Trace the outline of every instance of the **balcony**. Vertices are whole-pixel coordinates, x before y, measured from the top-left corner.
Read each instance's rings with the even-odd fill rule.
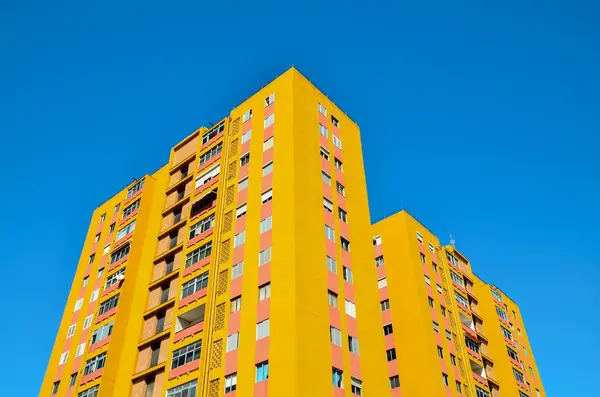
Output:
[[[475,328],[474,322],[472,318],[461,312],[458,312],[462,327],[465,333],[470,337],[475,340],[479,339],[478,338]]]
[[[190,220],[194,219],[201,216],[206,213],[211,209],[215,207],[216,205],[217,190],[215,189],[205,194],[191,204],[190,213]]]
[[[174,342],[178,342],[194,335],[203,330],[204,326],[205,312],[205,303],[195,308],[178,316],[176,320],[176,325],[175,329]]]
[[[469,359],[473,379],[481,386],[488,386],[487,375],[484,367],[481,365]]]

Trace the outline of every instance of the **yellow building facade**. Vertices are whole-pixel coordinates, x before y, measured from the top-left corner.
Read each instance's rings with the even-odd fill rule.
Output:
[[[424,396],[463,395],[483,397],[475,387],[496,396],[545,395],[517,306],[504,293],[474,277],[467,260],[451,247],[441,247],[437,238],[404,211],[371,226],[359,127],[293,67],[235,108],[229,115],[211,128],[200,128],[170,150],[169,162],[155,173],[140,178],[95,209],[39,396],[117,397],[354,396]],[[456,287],[467,301],[466,309],[452,300]],[[474,354],[464,345],[465,332],[472,336]],[[452,284],[451,270],[463,278],[460,288]],[[506,343],[518,354],[514,360],[506,354]],[[515,364],[523,377],[522,385],[514,379]],[[505,311],[508,321],[496,314],[496,306]],[[459,263],[453,271],[450,257]]]

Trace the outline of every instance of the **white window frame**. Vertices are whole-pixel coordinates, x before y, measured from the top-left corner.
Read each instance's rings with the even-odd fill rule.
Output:
[[[262,234],[272,229],[272,216],[269,216],[269,217],[262,219],[260,223],[260,234]]]
[[[335,241],[335,233],[334,229],[327,225],[325,225],[325,237],[330,240],[333,241]]]
[[[73,312],[76,312],[81,309],[81,308],[83,304],[83,298],[81,298],[76,301]]]
[[[342,150],[342,142],[339,138],[332,134],[332,141],[334,145],[335,146],[339,149]]]
[[[266,99],[265,97],[264,106],[265,107],[267,107],[273,103],[274,103],[275,99],[275,93],[271,93]]]
[[[249,179],[250,178],[246,177],[242,179],[238,182],[238,192],[239,192],[247,188],[248,187]]]
[[[91,303],[97,300],[99,295],[99,289],[97,289],[93,291],[90,298],[90,303]]]
[[[263,152],[268,150],[269,149],[273,147],[274,143],[274,137],[270,137],[265,141],[263,143]]]
[[[67,351],[62,353],[59,359],[59,366],[65,364],[67,362],[68,358],[69,351]]]
[[[381,289],[387,286],[387,279],[388,278],[384,277],[378,280],[378,288]]]
[[[253,114],[252,109],[248,109],[243,115],[242,118],[242,122],[245,122],[251,119]]]
[[[233,247],[235,248],[245,243],[245,230],[244,230],[234,236],[234,240]]]
[[[256,324],[256,340],[259,340],[264,338],[270,336],[270,319],[266,319]]]
[[[328,185],[331,186],[331,176],[327,173],[324,171],[322,171],[322,181]]]
[[[239,346],[239,332],[236,332],[236,333],[228,335],[227,338],[226,352],[231,352],[229,351],[237,350]]]
[[[273,171],[273,161],[268,162],[270,163],[265,164],[262,168],[262,175],[263,177],[272,173]]]
[[[324,197],[323,198],[323,205],[325,209],[332,213],[333,213],[333,202],[332,202],[328,199]]]
[[[335,274],[337,274],[337,264],[335,259],[330,257],[326,255],[326,265],[328,270]]]
[[[231,280],[235,279],[243,275],[243,266],[244,262],[242,261],[233,265],[231,269],[232,275]]]
[[[327,116],[327,111],[325,107],[320,103],[318,103],[318,108],[319,112],[325,116]]]
[[[216,166],[205,172],[196,178],[195,183],[195,189],[196,189],[204,185],[208,182],[214,178],[216,178],[220,173],[220,164],[217,164]]]
[[[246,214],[247,210],[247,204],[244,204],[240,206],[236,209],[236,218],[240,218],[242,216]]]
[[[263,203],[263,204],[271,200],[272,200],[273,194],[272,189],[269,189],[261,194],[261,203]]]
[[[272,259],[272,247],[269,247],[259,252],[259,266],[261,266],[271,261]]]
[[[90,327],[92,322],[93,317],[93,313],[92,315],[88,315],[84,320],[83,328],[84,330]]]
[[[340,331],[337,327],[330,326],[330,342],[336,345],[341,347],[342,345],[342,338],[341,329]]]
[[[270,283],[266,283],[260,286],[259,287],[259,301],[262,301],[270,298]]]
[[[76,328],[76,324],[72,324],[68,329],[66,338],[68,339],[69,338],[73,336],[75,332]]]
[[[355,303],[352,302],[346,299],[345,302],[345,310],[346,314],[354,318],[356,318],[356,308]]]
[[[241,139],[241,144],[243,144],[247,142],[251,139],[252,133],[252,129],[249,130],[242,134]]]
[[[265,129],[274,124],[275,116],[274,112],[273,114],[269,115],[268,117],[264,119],[264,124],[263,128]]]

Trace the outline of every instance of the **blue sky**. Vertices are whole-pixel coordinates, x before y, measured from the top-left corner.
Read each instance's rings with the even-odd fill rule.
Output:
[[[369,9],[349,3],[303,1],[303,7],[285,8],[277,2],[218,2],[221,6],[205,7],[202,2],[101,2],[4,0],[0,6],[0,144],[3,218],[0,233],[5,326],[0,327],[0,395],[37,396],[93,208],[132,180],[163,165],[171,146],[198,127],[221,118],[242,100],[293,63],[361,125],[372,218],[378,220],[404,207],[446,241],[450,232],[481,278],[494,282],[520,304],[548,396],[599,395],[594,368],[600,352],[597,343],[599,313],[593,278],[599,268],[600,139],[599,8],[594,2],[543,1],[467,2],[428,1],[399,5],[395,2],[369,1]]]

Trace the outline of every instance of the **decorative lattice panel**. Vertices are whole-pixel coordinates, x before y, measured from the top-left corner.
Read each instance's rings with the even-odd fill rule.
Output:
[[[218,340],[213,342],[213,347],[211,353],[211,357],[210,368],[212,369],[216,368],[220,368],[222,364],[222,360],[223,340],[221,339]]]
[[[236,176],[237,168],[237,161],[233,161],[235,162],[230,163],[228,167],[228,170],[227,179],[230,181],[234,180]]]
[[[220,379],[215,379],[210,381],[208,391],[208,397],[217,397],[219,396],[220,388]]]
[[[225,324],[225,303],[220,303],[216,308],[215,316],[215,320],[214,324],[213,331],[217,331],[223,329]]]
[[[223,222],[222,232],[223,234],[228,232],[232,230],[233,220],[233,211],[230,211],[224,215]]]
[[[220,273],[219,274],[217,292],[218,295],[221,295],[227,292],[228,282],[228,268]]]
[[[236,157],[238,152],[238,139],[233,139],[230,144],[229,157],[230,158]]]
[[[227,239],[221,243],[220,262],[220,263],[224,263],[229,259],[230,255],[231,246],[230,239]]]
[[[231,205],[234,201],[235,191],[235,186],[232,185],[227,188],[226,195],[226,201],[225,205],[227,206]]]

